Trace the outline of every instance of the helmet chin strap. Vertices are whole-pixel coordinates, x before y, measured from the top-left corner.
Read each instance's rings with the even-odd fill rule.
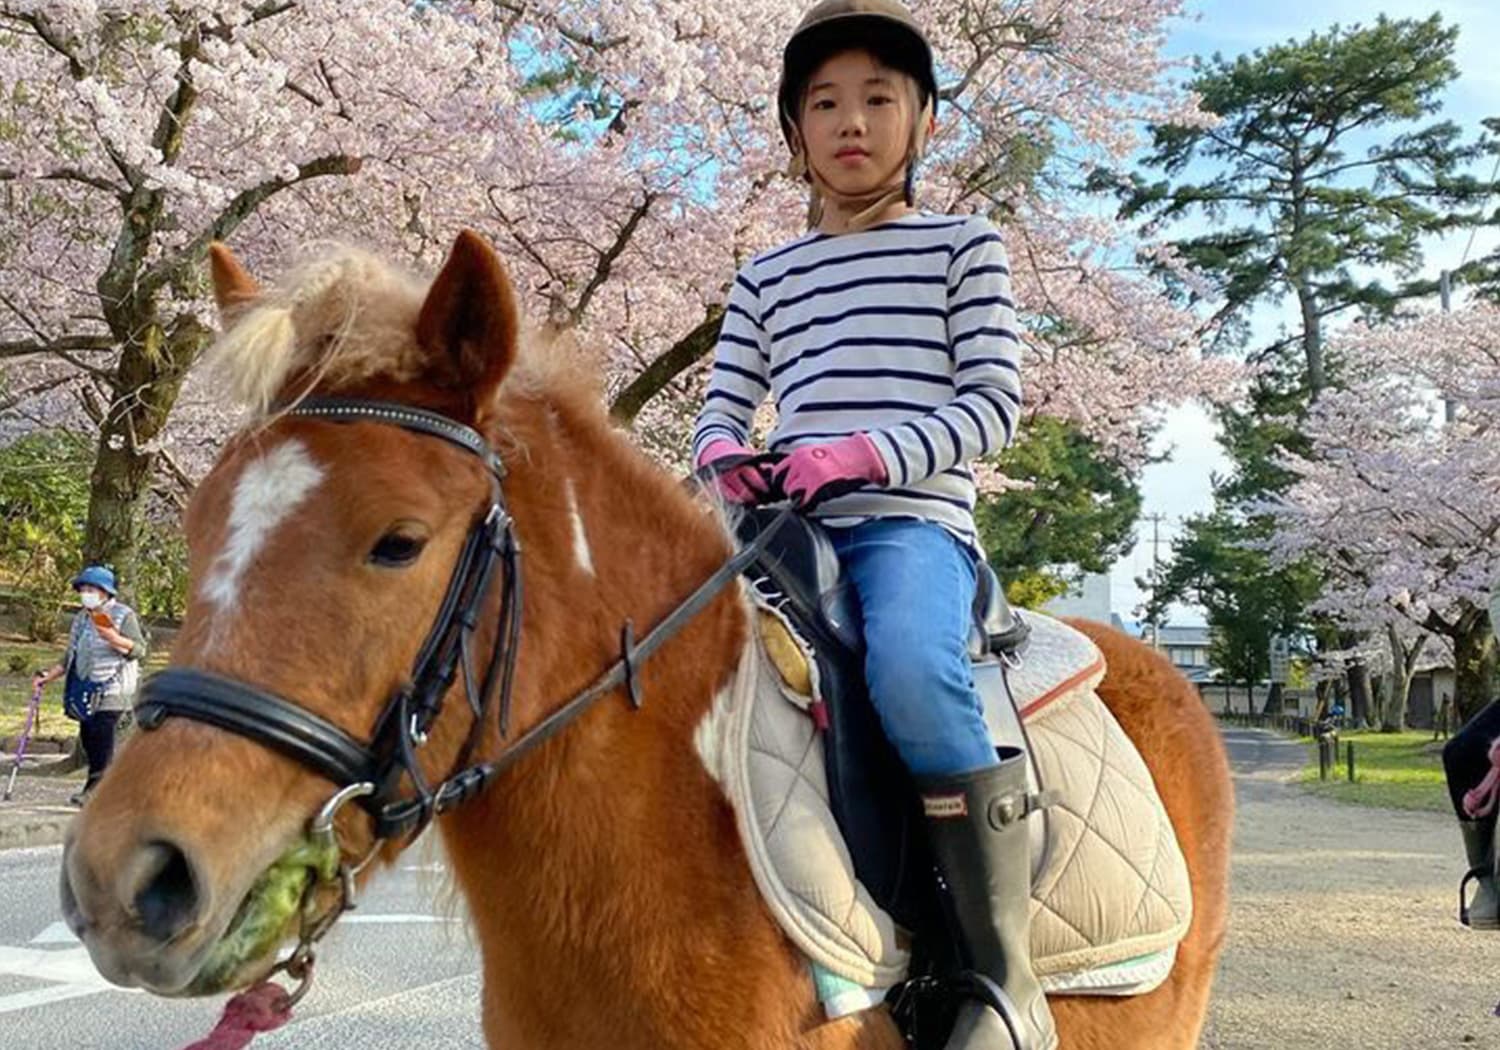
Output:
[[[823,221],[830,203],[850,216],[845,225],[845,232],[859,232],[872,226],[895,204],[903,202],[910,208],[916,204],[916,168],[925,153],[933,103],[929,100],[922,105],[913,126],[899,181],[883,186],[865,194],[851,195],[838,190],[811,164],[798,126],[794,125],[793,151],[788,174],[809,183],[808,228],[816,228]]]

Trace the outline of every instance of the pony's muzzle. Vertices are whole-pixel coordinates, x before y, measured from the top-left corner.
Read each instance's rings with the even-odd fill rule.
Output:
[[[120,862],[104,868],[93,865],[73,841],[65,849],[59,887],[62,914],[69,928],[84,942],[101,974],[114,983],[129,986],[144,985],[166,993],[188,980],[201,947],[187,948],[184,943],[203,926],[207,900],[201,875],[185,850],[165,839],[151,839],[131,847]]]

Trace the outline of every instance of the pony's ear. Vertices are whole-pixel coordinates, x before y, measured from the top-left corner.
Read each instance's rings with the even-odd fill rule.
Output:
[[[222,321],[230,322],[258,298],[260,291],[259,285],[230,249],[221,242],[215,241],[209,245],[209,257],[215,297]]]
[[[430,288],[417,320],[416,335],[419,346],[429,355],[436,376],[447,385],[471,393],[480,404],[498,387],[515,359],[519,326],[518,310],[512,285],[493,249],[472,230],[463,230],[457,237],[446,262]]]

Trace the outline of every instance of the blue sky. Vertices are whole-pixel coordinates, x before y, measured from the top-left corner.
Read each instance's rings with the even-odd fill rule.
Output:
[[[1500,64],[1493,59],[1500,36],[1500,3],[1495,0],[1448,0],[1421,2],[1390,0],[1374,5],[1356,0],[1194,0],[1188,18],[1179,22],[1169,37],[1167,53],[1175,58],[1218,52],[1230,57],[1292,38],[1304,38],[1311,32],[1335,24],[1371,23],[1379,12],[1393,18],[1424,18],[1435,12],[1461,27],[1456,57],[1462,75],[1450,88],[1443,115],[1476,132],[1482,117],[1500,114]],[[1201,407],[1189,406],[1172,413],[1158,442],[1158,451],[1171,451],[1171,461],[1147,469],[1142,481],[1147,513],[1161,513],[1169,518],[1163,532],[1163,555],[1177,521],[1211,507],[1210,474],[1225,465],[1213,439],[1213,425]],[[1151,565],[1150,528],[1143,525],[1138,531],[1144,540],[1112,572],[1112,609],[1129,620],[1142,595],[1132,582]],[[1427,254],[1430,270],[1458,265],[1468,240],[1466,233],[1431,242]],[[1479,235],[1470,252],[1477,255],[1493,249],[1499,239],[1492,233]],[[1174,613],[1176,623],[1202,622],[1201,612],[1188,609]],[[1272,314],[1263,321],[1268,331],[1275,328],[1279,319]]]

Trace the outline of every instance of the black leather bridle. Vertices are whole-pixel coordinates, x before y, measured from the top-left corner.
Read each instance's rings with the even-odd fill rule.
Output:
[[[628,619],[621,631],[621,657],[594,682],[516,740],[494,760],[470,763],[498,697],[501,741],[508,737],[515,664],[520,638],[522,586],[521,548],[503,498],[504,465],[482,434],[441,414],[391,402],[332,398],[308,398],[285,411],[284,415],[336,422],[377,422],[444,440],[478,457],[488,469],[491,494],[469,531],[439,611],[407,680],[391,696],[367,744],[297,703],[237,679],[189,668],[168,668],[144,684],[135,714],[142,729],[151,731],[172,715],[206,723],[246,737],[289,757],[333,782],[342,794],[351,787],[373,819],[375,841],[418,834],[432,818],[473,797],[514,762],[570,724],[601,698],[623,687],[634,709],[641,707],[637,667],[702,609],[759,554],[790,510],[790,506],[754,542],[731,558],[637,643]],[[417,757],[460,671],[474,720],[449,776],[434,787],[422,774]],[[498,634],[482,676],[475,674],[473,643],[497,569],[503,574]]]

